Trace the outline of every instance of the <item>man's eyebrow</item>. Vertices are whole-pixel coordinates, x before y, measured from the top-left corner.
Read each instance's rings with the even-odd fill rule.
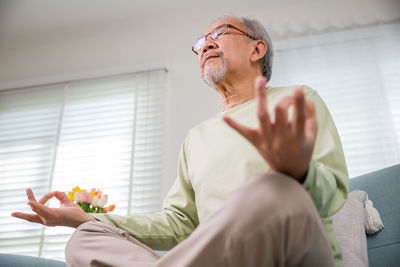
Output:
[[[225,23],[223,24],[221,24],[214,28],[213,30],[215,30],[222,27],[223,26],[229,25]]]
[[[203,35],[205,35],[209,34],[218,29],[229,24],[225,23],[222,23],[224,24],[221,24],[215,27],[209,32],[205,34]]]

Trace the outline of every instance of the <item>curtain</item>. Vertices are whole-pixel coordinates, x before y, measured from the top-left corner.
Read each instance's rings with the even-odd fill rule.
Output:
[[[350,176],[353,177],[398,163],[400,159],[400,32],[400,22],[391,24],[363,27],[339,31],[333,31],[315,34],[310,33],[306,35],[278,40],[275,44],[275,58],[272,78],[270,84],[277,85],[305,84],[316,90],[325,101],[332,115],[338,129],[342,142]]]
[[[109,196],[108,204],[116,204],[115,214],[123,214],[156,211],[160,209],[161,197],[162,153],[163,149],[165,70],[155,70],[131,74],[28,88],[8,90],[0,93],[0,252],[22,254],[64,260],[64,250],[66,242],[74,229],[65,227],[46,227],[10,217],[12,211],[32,212],[26,204],[25,187],[31,187],[38,198],[51,190],[69,191],[76,186],[90,190],[92,188],[100,189]],[[53,208],[59,205],[55,199],[48,204]]]

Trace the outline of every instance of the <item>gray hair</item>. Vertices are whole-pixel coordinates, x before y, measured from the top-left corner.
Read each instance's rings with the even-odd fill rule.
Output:
[[[262,40],[267,44],[267,50],[263,58],[259,60],[261,68],[262,74],[266,77],[268,81],[270,80],[272,73],[273,50],[272,43],[271,39],[267,31],[263,25],[257,20],[244,17],[239,18],[240,22],[245,28],[247,33],[257,39]]]

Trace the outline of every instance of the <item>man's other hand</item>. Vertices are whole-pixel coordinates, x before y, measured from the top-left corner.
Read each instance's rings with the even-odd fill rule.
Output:
[[[257,77],[255,81],[255,91],[258,104],[258,112],[259,128],[253,129],[241,125],[227,116],[222,117],[224,121],[248,140],[252,144],[253,144],[268,164],[271,170],[281,172],[293,177],[303,183],[306,176],[312,155],[317,133],[318,126],[315,111],[314,103],[305,99],[303,91],[299,88],[295,90],[294,95],[287,96],[278,103],[275,108],[275,122],[271,122],[267,107],[267,100],[266,79],[263,77]],[[290,121],[288,115],[288,108],[294,104],[293,117]]]
[[[11,216],[23,219],[32,222],[42,224],[48,226],[67,226],[76,228],[81,224],[88,221],[96,221],[96,219],[92,216],[83,211],[78,205],[70,201],[65,193],[60,191],[54,191],[46,194],[38,201],[37,201],[31,189],[27,187],[26,192],[29,201],[27,203],[36,214],[31,214],[19,212],[13,212]],[[47,201],[55,196],[59,200],[60,204],[60,208],[50,208],[45,205]]]

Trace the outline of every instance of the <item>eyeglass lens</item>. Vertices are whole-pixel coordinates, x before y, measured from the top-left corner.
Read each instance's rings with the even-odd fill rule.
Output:
[[[222,35],[227,32],[228,26],[226,25],[220,25],[220,26],[213,30],[209,35],[211,38],[215,40],[216,39]],[[195,42],[193,46],[194,50],[197,52],[201,49],[202,49],[206,41],[206,39],[208,35],[204,35],[204,36],[199,37]]]

